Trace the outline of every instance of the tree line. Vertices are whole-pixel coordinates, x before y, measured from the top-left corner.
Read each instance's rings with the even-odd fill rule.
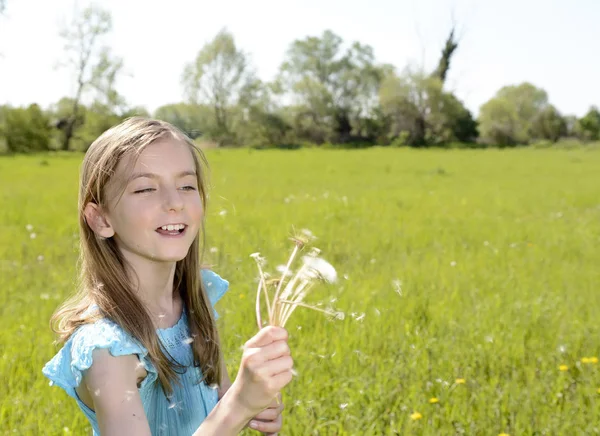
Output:
[[[192,137],[224,146],[295,147],[307,144],[333,144],[349,147],[377,145],[425,147],[458,144],[465,146],[516,146],[541,141],[555,142],[564,137],[575,138],[584,142],[600,140],[600,111],[594,106],[581,118],[563,115],[550,101],[546,92],[530,83],[505,86],[480,108],[478,120],[453,93],[445,87],[446,78],[459,43],[452,28],[445,42],[436,68],[432,71],[408,67],[401,71],[392,65],[377,63],[372,47],[356,42],[345,44],[341,37],[328,30],[319,36],[312,36],[291,42],[275,80],[266,82],[259,79],[246,53],[237,46],[231,33],[224,29],[201,49],[193,60],[185,66],[181,79],[184,99],[180,102],[161,106],[151,114],[144,108],[130,105],[117,89],[116,82],[123,75],[124,61],[101,42],[112,29],[112,19],[109,12],[94,5],[85,9],[60,31],[64,44],[65,62],[60,66],[72,72],[76,78],[76,94],[63,98],[46,109],[34,104],[24,107],[0,106],[0,147],[10,152],[45,150],[85,150],[98,135],[124,118],[134,115],[152,116],[171,122]]]

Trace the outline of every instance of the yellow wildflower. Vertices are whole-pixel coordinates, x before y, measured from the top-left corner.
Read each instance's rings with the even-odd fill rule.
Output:
[[[421,413],[415,411],[415,412],[410,415],[411,420],[415,421],[416,420],[422,419],[422,417],[423,417]]]
[[[455,381],[456,384],[465,384],[466,382],[467,381],[463,378],[457,378]]]
[[[429,403],[432,404],[434,404],[439,403],[439,399],[437,397],[433,397],[429,399]]]
[[[567,365],[563,364],[559,366],[559,370],[562,371],[568,371],[569,367]]]
[[[597,390],[597,394],[598,392],[600,395],[600,388],[598,388]]]
[[[597,364],[599,361],[598,357],[590,357],[589,359],[590,363]]]
[[[591,363],[595,364],[598,363],[598,358],[596,357],[583,357],[582,359],[581,357],[581,362],[585,364],[589,364]]]
[[[501,433],[497,436],[511,436],[509,434],[505,433]]]

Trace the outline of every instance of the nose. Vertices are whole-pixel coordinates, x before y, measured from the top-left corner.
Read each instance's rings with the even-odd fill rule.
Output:
[[[184,203],[180,192],[176,189],[167,189],[163,191],[164,195],[163,203],[165,210],[170,211],[181,211],[184,207]]]

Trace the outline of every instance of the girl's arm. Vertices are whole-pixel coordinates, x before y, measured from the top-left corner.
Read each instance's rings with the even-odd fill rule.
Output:
[[[288,334],[284,329],[275,327],[266,327],[246,343],[239,371],[235,381],[196,431],[193,436],[230,436],[237,435],[253,417],[268,407],[280,390],[292,380],[293,361],[287,344]],[[152,436],[137,387],[135,370],[138,363],[137,355],[112,356],[107,349],[94,349],[93,354],[93,364],[84,374],[83,380],[94,401],[94,408],[98,421],[100,432],[103,436],[114,436],[126,434],[130,436]]]

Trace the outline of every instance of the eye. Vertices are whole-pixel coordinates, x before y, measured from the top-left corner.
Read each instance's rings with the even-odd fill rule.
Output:
[[[135,194],[151,192],[155,190],[154,188],[145,188],[147,189],[143,189],[134,191]]]
[[[194,191],[197,189],[193,186],[185,186],[181,188],[181,189],[189,191]]]

